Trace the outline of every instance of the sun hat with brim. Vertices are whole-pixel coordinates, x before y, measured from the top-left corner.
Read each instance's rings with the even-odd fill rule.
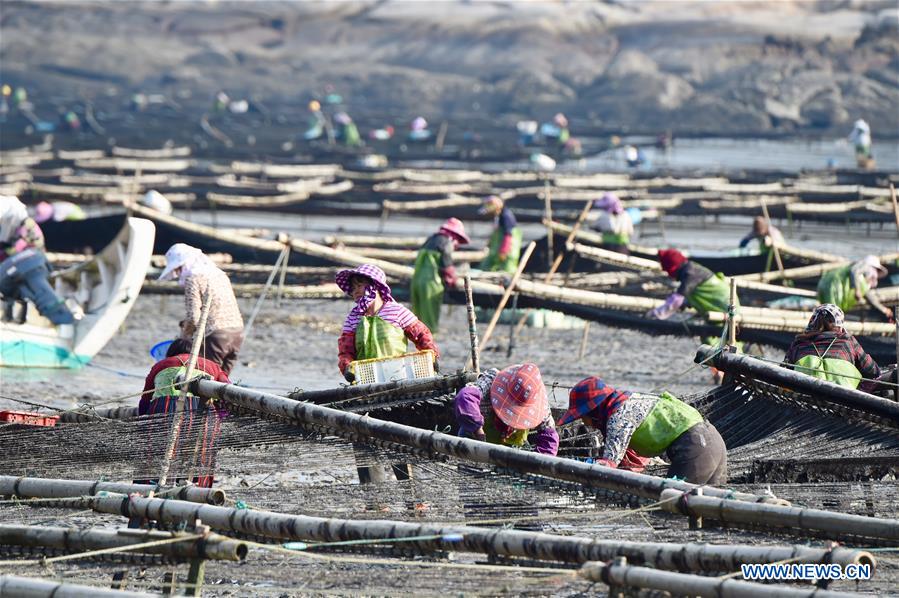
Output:
[[[392,297],[390,288],[386,281],[386,275],[382,269],[376,266],[369,264],[363,264],[354,269],[347,269],[339,271],[335,277],[335,281],[338,287],[347,295],[351,295],[352,291],[351,280],[353,276],[361,276],[369,279],[374,284],[382,298],[386,301]]]
[[[202,250],[183,243],[176,243],[169,248],[165,255],[166,265],[158,280],[165,280],[172,277],[172,273],[178,268],[184,265],[202,255]]]
[[[582,380],[570,389],[569,396],[569,408],[557,422],[561,426],[582,418],[595,410],[608,398],[617,392],[607,385],[600,377],[592,376]]]
[[[457,218],[451,217],[446,220],[440,227],[439,232],[445,233],[458,239],[461,244],[470,244],[470,239],[466,233],[463,222]]]
[[[490,397],[492,408],[497,417],[506,425],[517,430],[530,430],[542,423],[549,412],[547,393],[538,367],[532,363],[525,363],[504,369],[497,374],[491,386]]]

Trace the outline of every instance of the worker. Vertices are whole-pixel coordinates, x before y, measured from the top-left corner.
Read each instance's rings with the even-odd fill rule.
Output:
[[[38,224],[28,215],[27,208],[17,197],[0,195],[0,294],[3,298],[3,319],[23,323],[27,320],[27,301],[34,303],[40,314],[47,318],[55,325],[70,324],[75,321],[76,316],[61,297],[56,294],[49,283],[49,266],[44,250],[44,236]],[[17,317],[14,313],[16,303],[21,307]]]
[[[438,231],[427,239],[417,254],[411,286],[412,312],[435,334],[439,327],[440,313],[445,287],[454,287],[457,279],[452,254],[459,246],[469,244],[470,240],[465,231],[463,223],[457,218],[449,218],[441,226]]]
[[[341,142],[347,147],[357,147],[361,145],[361,138],[357,126],[346,112],[338,112],[334,117],[334,121],[338,126],[336,135],[336,139]]]
[[[762,253],[767,253],[775,246],[780,246],[784,245],[784,238],[780,230],[773,225],[771,225],[767,219],[761,216],[756,216],[753,221],[752,231],[742,238],[739,244],[739,248],[746,248],[752,240],[757,240]]]
[[[410,131],[407,138],[411,141],[425,141],[431,138],[431,132],[428,128],[428,123],[425,118],[418,116],[410,123]]]
[[[512,211],[504,205],[503,199],[496,195],[492,195],[486,198],[479,213],[494,217],[493,231],[489,240],[488,255],[479,265],[481,270],[514,274],[518,267],[520,257],[522,240],[522,232]]]
[[[625,161],[629,167],[636,168],[642,165],[646,162],[646,156],[643,150],[632,145],[628,145],[624,148],[625,154]]]
[[[631,215],[625,209],[620,199],[614,194],[610,192],[605,192],[602,197],[594,202],[593,207],[599,211],[599,215],[593,226],[598,231],[602,234],[602,247],[609,250],[624,254],[629,254],[628,246],[631,236],[634,232],[634,225]]]
[[[220,433],[221,421],[227,412],[210,405],[208,409],[204,408],[202,399],[182,389],[179,383],[186,379],[190,353],[181,353],[164,358],[155,364],[147,375],[138,406],[138,416],[155,416],[168,415],[171,421],[180,410],[184,415],[177,430],[172,429],[174,421],[161,428],[156,417],[146,421],[150,438],[146,445],[150,452],[148,461],[155,465],[167,449],[169,438],[175,438],[175,446],[172,452],[173,470],[179,474],[168,480],[173,484],[185,480],[184,472],[196,473],[192,481],[197,486],[207,488],[212,487],[214,479],[215,457],[215,443]],[[232,383],[227,374],[213,361],[198,356],[191,378],[198,377],[228,384]],[[195,451],[196,443],[190,442],[190,438],[200,438],[202,443],[199,451]],[[156,484],[158,479],[135,480],[135,483]],[[168,433],[160,435],[160,428]],[[183,399],[183,406],[178,404]]]
[[[796,336],[785,354],[784,363],[802,373],[832,382],[836,384],[854,389],[858,387],[862,379],[875,380],[881,375],[880,367],[864,350],[855,338],[844,330],[844,312],[835,304],[823,304],[816,307],[804,332]]]
[[[338,342],[338,368],[348,382],[354,382],[354,373],[347,368],[351,361],[400,356],[407,352],[407,344],[410,340],[418,350],[430,350],[434,352],[435,365],[440,352],[428,327],[408,309],[393,299],[384,271],[377,266],[365,264],[354,269],[341,270],[336,276],[336,285],[356,302],[346,318]]]
[[[550,411],[546,390],[538,367],[531,362],[509,367],[501,371],[494,368],[482,372],[474,383],[470,383],[458,391],[453,404],[460,436],[520,448],[527,440],[530,432],[536,432],[536,439],[533,444],[537,453],[554,455],[558,453],[559,439]]]
[[[864,119],[858,119],[854,124],[852,130],[849,135],[849,139],[854,145],[856,161],[859,168],[873,168],[874,164],[871,148],[872,143],[870,127]]]
[[[530,146],[534,144],[535,139],[538,129],[538,125],[537,121],[531,120],[524,120],[516,122],[516,128],[518,135],[518,145],[522,147]]]
[[[395,131],[393,125],[385,125],[384,127],[372,130],[369,133],[369,138],[376,141],[385,141],[390,140],[393,136]]]
[[[845,312],[852,310],[860,302],[865,301],[881,314],[888,321],[892,321],[892,314],[889,308],[882,304],[874,290],[877,286],[879,279],[885,276],[888,272],[876,256],[870,255],[860,260],[826,272],[821,278],[817,286],[817,298],[820,303],[830,303],[836,305]]]
[[[42,201],[35,206],[34,215],[34,220],[39,224],[52,220],[56,222],[85,220],[87,216],[81,207],[71,202],[63,201],[57,201],[51,202]]]
[[[171,246],[165,255],[166,265],[158,280],[177,279],[180,286],[184,287],[186,312],[185,319],[180,322],[181,334],[168,349],[167,356],[189,353],[205,300],[211,302],[205,328],[200,355],[217,363],[226,374],[230,374],[236,362],[243,340],[243,320],[228,276],[213,263],[200,249],[182,243],[178,243]]]
[[[569,391],[569,410],[557,421],[560,426],[580,419],[586,427],[600,430],[604,438],[603,455],[598,464],[615,468],[624,460],[628,449],[632,449],[639,457],[650,458],[665,454],[671,463],[666,476],[697,484],[723,485],[727,480],[727,455],[725,443],[714,426],[703,418],[697,410],[669,393],[647,394],[611,388],[600,377],[590,376],[581,381]]]
[[[319,139],[324,135],[327,125],[327,120],[322,111],[320,102],[313,100],[308,103],[308,109],[310,113],[310,118],[308,127],[304,134],[304,139],[308,141]]]
[[[722,274],[715,274],[700,264],[688,260],[684,254],[675,249],[664,249],[657,252],[663,269],[669,277],[679,282],[678,288],[666,298],[665,303],[647,312],[648,317],[663,320],[667,319],[686,304],[693,308],[703,316],[710,312],[727,312],[730,301],[730,290],[726,280]]]

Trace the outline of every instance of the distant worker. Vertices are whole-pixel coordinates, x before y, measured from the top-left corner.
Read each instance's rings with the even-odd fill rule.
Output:
[[[342,375],[350,382],[354,382],[354,373],[347,368],[350,363],[359,360],[401,356],[407,353],[408,342],[412,342],[417,350],[433,350],[435,361],[439,356],[439,351],[430,330],[408,309],[393,299],[384,271],[376,266],[365,264],[354,269],[340,271],[336,276],[336,285],[353,299],[355,304],[345,320],[338,342],[338,367]]]
[[[50,202],[42,201],[35,206],[34,213],[34,219],[39,224],[50,221],[58,222],[69,221],[78,221],[85,220],[87,216],[83,209],[78,205],[71,202],[63,201],[58,201]]]
[[[307,129],[304,133],[304,139],[308,141],[319,139],[323,137],[326,131],[327,124],[327,120],[321,109],[320,103],[316,100],[309,101],[308,108],[310,115],[309,124]]]
[[[849,135],[849,139],[854,145],[856,161],[859,168],[869,169],[874,167],[874,161],[871,150],[872,142],[870,127],[866,121],[862,119],[858,119],[854,124],[853,128]]]
[[[171,215],[173,212],[173,208],[171,202],[161,193],[155,190],[148,190],[139,200],[140,204],[149,208],[160,212],[164,214]]]
[[[379,129],[375,129],[369,132],[369,138],[373,140],[381,141],[385,141],[391,139],[394,134],[394,127],[390,125],[387,125]]]
[[[609,386],[599,377],[591,376],[581,381],[570,390],[568,410],[557,423],[561,425],[580,419],[586,427],[600,430],[604,438],[603,453],[597,464],[614,468],[619,467],[631,451],[640,457],[647,458],[666,455],[670,463],[666,476],[674,477],[696,484],[721,485],[727,483],[727,453],[726,446],[717,429],[694,408],[665,391],[657,395],[615,389]]]
[[[243,340],[243,320],[228,276],[213,263],[200,249],[182,243],[178,243],[171,246],[165,255],[166,265],[158,280],[176,279],[184,289],[186,314],[184,319],[179,324],[181,331],[180,337],[173,342],[168,351],[168,356],[190,352],[193,338],[199,323],[204,301],[211,301],[200,354],[220,365],[225,374],[230,374],[236,362]]]
[[[784,359],[785,364],[802,373],[840,385],[854,389],[858,387],[862,379],[873,380],[877,379],[881,373],[879,366],[863,349],[856,339],[844,330],[844,312],[835,304],[823,304],[816,307],[804,332],[796,336],[786,353]]]
[[[892,312],[881,303],[874,289],[878,286],[879,279],[885,277],[888,272],[876,256],[870,255],[860,260],[826,272],[821,278],[817,286],[817,298],[820,303],[828,303],[836,305],[845,312],[852,310],[861,302],[865,301],[876,310],[888,321],[892,321]]]
[[[559,447],[559,437],[551,414],[546,390],[538,367],[532,363],[511,366],[501,371],[494,368],[482,372],[474,383],[470,383],[457,392],[454,402],[454,410],[460,436],[513,447],[520,447],[527,442],[529,433],[534,432],[536,436],[533,442],[535,452],[550,455],[556,455]]]
[[[625,161],[629,167],[636,168],[642,165],[646,162],[646,156],[642,149],[640,149],[632,145],[627,145],[625,148]]]
[[[411,122],[408,137],[409,140],[418,142],[430,139],[432,135],[430,130],[428,128],[428,123],[426,119],[420,116],[418,116]]]
[[[68,131],[75,132],[79,132],[82,127],[80,119],[74,111],[68,110],[61,115],[62,124]]]
[[[784,246],[784,239],[783,235],[779,229],[773,225],[769,225],[768,220],[761,216],[756,216],[753,221],[753,226],[752,231],[742,238],[739,244],[739,248],[745,248],[754,240],[758,241],[760,252],[767,253],[775,246]]]
[[[520,258],[522,239],[522,232],[512,211],[504,205],[503,199],[496,195],[490,195],[485,201],[479,213],[494,217],[493,229],[488,246],[488,256],[480,263],[479,268],[486,271],[513,273],[517,270]]]
[[[362,143],[361,138],[357,126],[346,112],[338,112],[334,117],[334,121],[337,126],[336,136],[336,140],[340,142],[347,147],[359,147]]]
[[[730,291],[728,283],[723,275],[712,273],[708,268],[689,260],[677,249],[663,249],[658,252],[659,260],[663,269],[669,277],[676,280],[680,283],[677,289],[667,297],[665,303],[649,311],[646,316],[664,321],[683,307],[685,303],[704,316],[710,312],[728,312]]]
[[[543,123],[540,128],[540,134],[546,140],[547,144],[554,145],[559,149],[563,149],[571,137],[568,120],[563,113],[556,113],[551,122]]]
[[[599,211],[599,215],[593,226],[602,236],[602,247],[609,250],[628,255],[629,251],[628,245],[634,232],[634,224],[630,213],[624,209],[623,203],[616,195],[610,192],[605,192],[602,197],[594,202],[593,207]]]
[[[529,146],[534,144],[535,139],[538,129],[538,125],[537,121],[531,120],[525,120],[516,122],[516,129],[518,133],[518,144],[523,147]]]
[[[74,323],[75,317],[62,298],[58,296],[48,282],[50,271],[44,249],[44,235],[34,218],[29,217],[26,207],[15,196],[0,196],[0,294],[3,298],[3,320],[25,322],[27,318],[27,301],[34,303],[40,314],[47,318],[55,325]],[[13,313],[17,302],[21,307],[18,317]]]
[[[226,92],[222,90],[217,93],[214,100],[213,107],[214,112],[225,112],[228,108],[231,101],[230,98]]]
[[[455,286],[457,278],[453,260],[453,251],[461,245],[469,244],[470,240],[461,221],[456,218],[449,218],[441,226],[438,231],[427,239],[417,254],[411,285],[411,294],[412,310],[431,332],[436,334],[439,328],[440,312],[443,301],[445,288]]]

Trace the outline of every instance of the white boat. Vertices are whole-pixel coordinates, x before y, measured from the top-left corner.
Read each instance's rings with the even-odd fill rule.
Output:
[[[130,311],[139,293],[151,261],[156,226],[148,219],[128,218],[125,225],[113,241],[91,260],[52,275],[51,281],[58,295],[66,300],[70,306],[74,304],[83,311],[83,317],[72,324],[55,326],[32,305],[28,305],[27,316],[24,323],[0,321],[0,366],[38,368],[76,368],[85,365],[101,350],[118,330]]]

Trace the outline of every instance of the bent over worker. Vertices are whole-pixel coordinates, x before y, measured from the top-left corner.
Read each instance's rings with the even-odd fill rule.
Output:
[[[668,318],[683,307],[685,303],[703,315],[713,311],[727,313],[730,300],[730,292],[728,284],[723,275],[712,273],[708,268],[689,260],[677,249],[663,249],[658,252],[659,260],[663,269],[672,278],[680,282],[676,291],[669,295],[664,304],[649,311],[646,316],[663,320]]]
[[[619,467],[629,448],[642,457],[656,457],[664,454],[671,462],[666,476],[682,479],[692,483],[719,485],[727,482],[727,456],[725,443],[714,426],[705,420],[697,410],[666,392],[656,395],[639,393],[611,388],[600,377],[592,376],[581,381],[569,391],[569,409],[557,423],[563,425],[579,419],[589,428],[599,429],[604,437],[603,456],[598,463],[610,467]]]
[[[462,222],[456,218],[449,218],[443,223],[438,231],[427,239],[417,254],[411,285],[412,312],[435,334],[439,327],[440,312],[446,286],[455,286],[457,278],[452,255],[455,249],[470,242]]]
[[[336,285],[354,299],[355,305],[346,317],[338,343],[338,366],[341,373],[351,383],[355,376],[347,367],[351,361],[399,356],[406,353],[409,340],[420,350],[429,349],[433,351],[435,360],[439,357],[439,350],[428,327],[405,307],[394,300],[383,270],[373,265],[365,264],[354,269],[341,270],[336,276]]]
[[[461,388],[454,399],[454,410],[459,427],[458,435],[507,446],[520,447],[527,441],[529,432],[537,432],[535,451],[543,454],[556,455],[559,447],[559,438],[550,412],[546,390],[538,367],[532,363],[511,366],[501,371],[495,368],[482,372],[476,381]]]
[[[495,195],[491,195],[485,200],[480,212],[494,217],[494,227],[488,245],[488,255],[480,264],[479,268],[486,271],[505,272],[513,275],[518,267],[520,257],[522,241],[522,232],[513,213],[504,203],[503,199]]]
[[[887,270],[880,262],[876,256],[870,255],[858,261],[827,272],[821,278],[817,286],[817,297],[819,302],[834,304],[845,312],[851,310],[862,301],[866,301],[888,321],[892,321],[892,312],[882,304],[874,291],[878,284],[880,278],[886,276]]]

